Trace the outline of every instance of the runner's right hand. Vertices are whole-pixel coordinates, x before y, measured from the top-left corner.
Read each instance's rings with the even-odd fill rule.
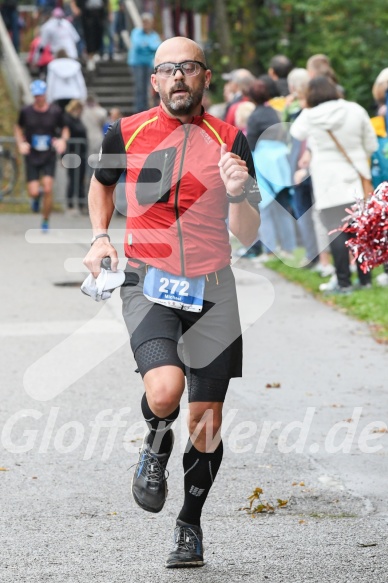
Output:
[[[27,155],[30,153],[31,147],[29,143],[27,142],[23,142],[19,145],[18,149],[20,154],[23,155]]]
[[[103,237],[96,240],[88,252],[83,261],[84,264],[96,279],[101,272],[101,262],[104,257],[111,257],[111,271],[117,271],[119,261],[116,249],[110,243],[106,237]]]

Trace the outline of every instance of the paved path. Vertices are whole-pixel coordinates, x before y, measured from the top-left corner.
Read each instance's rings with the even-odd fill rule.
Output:
[[[387,433],[380,431],[388,421],[387,348],[374,342],[366,326],[314,300],[310,295],[273,273],[241,262],[236,270],[244,328],[245,376],[232,382],[225,408],[224,461],[206,506],[203,519],[207,565],[201,570],[166,571],[162,565],[170,547],[174,519],[182,501],[181,451],[186,439],[183,410],[176,428],[177,441],[170,464],[169,498],[161,515],[148,515],[135,506],[130,495],[131,464],[135,463],[143,428],[139,408],[142,390],[121,319],[118,294],[102,306],[79,293],[83,257],[91,240],[87,219],[54,216],[50,235],[44,236],[32,229],[39,223],[34,216],[1,215],[0,224],[2,259],[0,322],[1,355],[0,380],[1,466],[9,471],[0,471],[1,509],[0,579],[7,582],[152,583],[180,581],[215,583],[246,581],[250,582],[385,583],[388,579]],[[284,508],[252,518],[240,509],[257,486],[263,489],[265,501],[290,500]],[[115,219],[117,243],[122,239],[123,220]],[[281,387],[265,388],[274,383]]]

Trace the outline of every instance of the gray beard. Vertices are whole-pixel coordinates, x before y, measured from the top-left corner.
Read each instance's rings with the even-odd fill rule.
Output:
[[[181,115],[186,115],[190,113],[194,105],[194,101],[192,95],[191,95],[186,98],[175,100],[177,101],[169,100],[166,104],[167,108],[171,113]]]

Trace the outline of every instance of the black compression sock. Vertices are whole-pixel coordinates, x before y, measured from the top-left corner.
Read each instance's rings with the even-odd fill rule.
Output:
[[[147,400],[146,393],[144,393],[141,403],[142,412],[150,432],[148,439],[148,442],[151,446],[154,453],[166,453],[170,451],[172,446],[172,434],[170,430],[173,423],[177,418],[180,410],[180,406],[167,417],[169,418],[160,418],[155,415],[150,408]]]
[[[223,451],[223,445],[221,441],[216,450],[212,453],[205,453],[198,451],[193,445],[183,456],[185,498],[183,506],[178,517],[178,519],[190,524],[200,526],[200,520],[202,509],[222,461]],[[189,438],[189,445],[192,443]]]

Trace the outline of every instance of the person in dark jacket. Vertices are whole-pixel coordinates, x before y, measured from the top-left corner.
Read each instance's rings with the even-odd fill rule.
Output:
[[[82,24],[87,55],[87,70],[91,73],[95,68],[95,58],[101,49],[103,44],[103,37],[107,22],[109,10],[108,0],[71,0],[71,8],[75,17],[80,17]]]
[[[81,120],[81,116],[83,109],[83,105],[80,100],[72,99],[65,108],[64,120],[69,129],[71,141],[68,145],[67,154],[73,154],[72,161],[76,162],[73,167],[68,167],[67,204],[68,209],[75,213],[74,200],[76,197],[78,204],[78,208],[81,213],[86,209],[85,190],[85,175],[87,155],[87,131],[85,126]]]
[[[256,107],[248,119],[247,126],[247,141],[252,152],[255,148],[256,144],[263,132],[273,125],[278,124],[280,120],[276,111],[270,106],[265,104],[270,100],[270,93],[267,84],[261,79],[257,79],[253,84],[248,94],[252,101],[255,103]]]
[[[17,0],[5,0],[0,3],[0,11],[4,21],[6,27],[11,36],[12,40],[14,46],[16,51],[19,52],[19,27],[18,4]]]
[[[289,89],[287,79],[288,75],[291,71],[293,69],[293,65],[289,58],[284,55],[275,55],[271,60],[269,65],[268,74],[275,82],[277,86],[280,96],[287,96],[289,93]]]
[[[264,198],[261,207],[263,220],[260,235],[269,255],[274,253],[278,245],[284,258],[291,258],[296,245],[290,194],[290,189],[285,184],[283,189],[276,182],[279,176],[276,167],[283,176],[282,166],[285,157],[279,157],[279,148],[283,151],[285,138],[284,131],[281,125],[278,113],[268,104],[270,93],[268,86],[263,79],[257,79],[252,86],[248,94],[257,106],[248,119],[247,126],[247,140],[250,148],[258,154],[258,148],[263,147],[265,153],[274,146],[273,154],[269,156],[268,162],[272,164],[266,167],[265,175],[255,166],[261,190],[268,192],[269,196]],[[258,242],[250,250],[251,256],[255,248],[258,249]],[[272,174],[277,177],[275,182],[271,182]],[[258,141],[262,136],[262,140],[256,148]],[[291,184],[291,178],[287,185]]]

